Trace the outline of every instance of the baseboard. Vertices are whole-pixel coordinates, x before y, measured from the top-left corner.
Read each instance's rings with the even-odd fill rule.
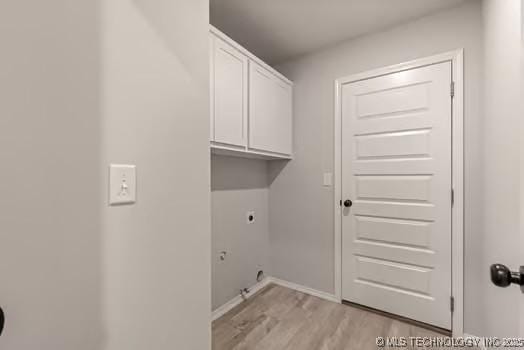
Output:
[[[238,295],[232,299],[216,309],[212,313],[212,321],[214,321],[222,316],[235,307],[240,304],[245,300],[248,299],[270,283],[271,283],[270,278],[266,277],[261,281],[249,288],[249,293],[246,294],[244,299],[241,295]]]
[[[341,303],[341,300],[334,295],[326,292],[320,291],[304,286],[273,277],[268,277],[269,281],[272,283],[310,295],[321,298],[325,300],[337,303]]]
[[[485,344],[484,345],[482,337],[480,337],[473,335],[464,333],[462,337],[463,338],[467,338],[476,339],[474,340],[478,341],[479,347],[477,348],[482,349],[486,349]]]

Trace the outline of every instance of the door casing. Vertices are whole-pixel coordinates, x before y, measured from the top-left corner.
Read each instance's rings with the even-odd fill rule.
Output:
[[[334,267],[335,295],[338,300],[342,301],[342,210],[339,204],[342,199],[342,131],[341,88],[345,84],[406,70],[448,61],[452,62],[452,77],[454,85],[454,95],[452,101],[452,188],[454,192],[452,211],[452,271],[451,276],[452,296],[454,300],[454,310],[452,314],[452,330],[453,336],[463,336],[463,312],[464,298],[463,294],[464,266],[464,145],[463,56],[463,49],[456,50],[364,72],[340,78],[335,80],[334,153],[334,247],[335,255]]]

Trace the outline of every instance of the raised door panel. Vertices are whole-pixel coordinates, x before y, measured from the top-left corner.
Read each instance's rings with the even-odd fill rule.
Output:
[[[214,37],[213,60],[212,72],[213,106],[212,110],[213,116],[212,126],[214,127],[212,140],[218,143],[237,146],[246,146],[247,88],[248,61],[246,56],[219,38]]]
[[[288,155],[292,154],[292,87],[264,68],[254,62],[250,61],[249,116],[249,148],[264,151]]]

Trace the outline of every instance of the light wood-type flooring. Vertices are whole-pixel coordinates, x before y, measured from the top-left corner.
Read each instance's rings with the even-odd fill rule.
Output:
[[[252,297],[213,322],[212,328],[213,340],[213,350],[278,350],[282,349],[293,350],[326,350],[349,349],[362,350],[379,348],[376,344],[376,337],[444,337],[442,334],[356,307],[331,302],[274,284],[270,284]],[[408,344],[404,349],[420,348],[411,346],[409,338],[407,338]]]

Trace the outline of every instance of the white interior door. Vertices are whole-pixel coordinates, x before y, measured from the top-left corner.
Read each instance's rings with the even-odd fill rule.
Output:
[[[451,61],[431,65],[362,80],[342,85],[342,198],[352,200],[352,206],[343,209],[342,230],[342,299],[399,315],[447,329],[451,329],[451,215],[452,207],[451,179],[452,171],[451,98],[450,89],[452,78]]]

